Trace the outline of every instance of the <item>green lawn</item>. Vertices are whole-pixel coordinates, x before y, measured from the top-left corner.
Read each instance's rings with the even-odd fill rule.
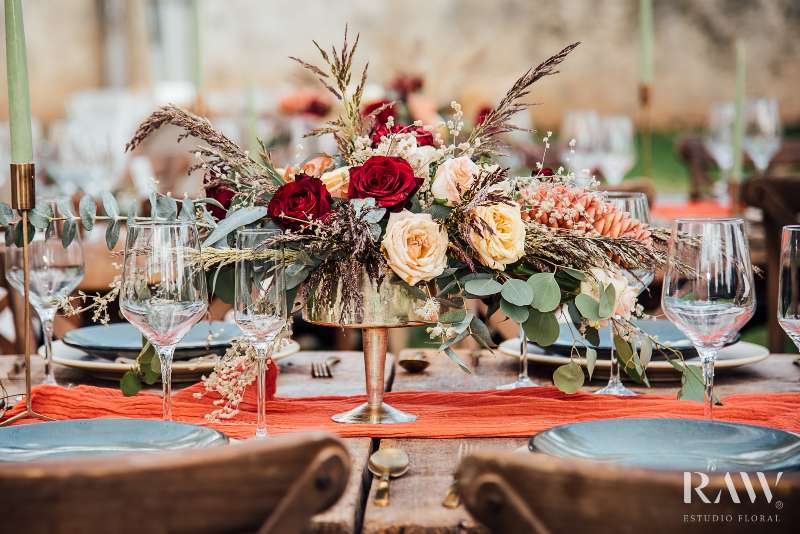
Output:
[[[658,132],[652,135],[653,157],[652,179],[658,192],[688,192],[689,176],[688,171],[678,156],[676,144],[680,136],[674,133]],[[635,166],[627,175],[627,177],[639,177],[644,175],[640,156]]]

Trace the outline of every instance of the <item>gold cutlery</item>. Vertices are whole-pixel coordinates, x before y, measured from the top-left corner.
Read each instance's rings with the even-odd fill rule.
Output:
[[[460,506],[461,502],[461,496],[457,478],[454,472],[452,482],[442,502],[443,506],[450,509],[454,509]],[[471,443],[462,441],[459,445],[456,463],[456,469],[464,457],[472,453],[474,448]]]
[[[381,448],[370,456],[368,467],[371,472],[376,476],[380,478],[373,501],[376,506],[381,507],[385,507],[389,505],[389,484],[390,478],[396,478],[402,476],[408,471],[409,465],[409,459],[407,454],[403,450],[394,448]]]
[[[333,378],[333,376],[331,367],[336,364],[340,362],[340,358],[336,357],[330,357],[322,362],[312,362],[311,373],[313,378]]]

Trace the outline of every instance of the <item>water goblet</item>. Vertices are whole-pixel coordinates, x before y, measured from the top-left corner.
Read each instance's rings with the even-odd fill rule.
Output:
[[[520,357],[518,378],[513,382],[495,387],[499,390],[506,390],[527,387],[537,387],[541,385],[531,379],[528,374],[528,359],[527,355],[528,351],[528,342],[527,337],[521,324],[519,329],[520,343]]]
[[[782,233],[778,298],[778,307],[777,314],[779,323],[783,329],[796,346],[800,350],[800,225],[783,226]]]
[[[278,339],[288,322],[288,308],[286,300],[283,245],[274,243],[282,232],[272,229],[240,229],[236,235],[236,242],[240,255],[235,266],[235,295],[234,320],[256,352],[257,380],[257,421],[255,437],[260,439],[267,437],[266,416],[266,365]]]
[[[740,218],[676,219],[673,224],[668,256],[668,263],[662,288],[662,306],[666,315],[691,341],[700,355],[705,386],[704,416],[712,419],[714,364],[718,351],[731,340],[754,313],[755,297],[752,266],[744,221]]]
[[[748,101],[745,114],[745,129],[743,141],[743,147],[759,173],[763,175],[767,170],[770,162],[780,148],[781,142],[781,123],[778,103],[776,99],[770,98],[755,98]]]
[[[195,223],[188,221],[152,221],[130,223],[127,232],[123,276],[120,298],[120,308],[124,317],[140,331],[156,350],[160,361],[163,396],[162,403],[162,416],[164,420],[172,420],[171,383],[171,367],[175,347],[207,311],[208,303],[205,274],[200,262],[200,241]]]
[[[626,173],[634,166],[636,157],[636,150],[633,124],[630,117],[622,115],[604,117],[601,121],[599,167],[607,183],[613,186],[622,182]]]
[[[68,223],[58,217],[50,221],[44,232],[37,232],[29,246],[30,302],[39,317],[43,334],[45,371],[44,384],[56,385],[52,362],[53,324],[56,312],[61,304],[78,286],[84,276],[84,263],[83,250],[79,234],[74,228],[68,228]],[[8,282],[19,294],[23,293],[24,274],[23,261],[23,248],[13,244],[5,248],[5,271]],[[65,232],[75,232],[74,237],[65,248],[62,240]],[[56,201],[43,201],[49,204],[54,215],[59,215]]]

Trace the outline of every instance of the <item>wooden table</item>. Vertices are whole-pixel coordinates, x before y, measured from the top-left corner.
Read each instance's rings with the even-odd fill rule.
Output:
[[[442,533],[487,532],[462,508],[451,510],[441,507],[441,501],[451,482],[453,470],[458,462],[458,450],[462,443],[474,449],[512,450],[525,445],[526,438],[495,438],[452,440],[352,438],[345,440],[353,459],[353,469],[349,486],[341,500],[329,511],[314,518],[311,531],[315,532],[336,533]],[[393,372],[391,357],[387,363],[387,389],[394,391],[425,390],[454,390],[463,391],[488,389],[514,380],[518,362],[499,353],[481,355],[473,375],[464,374],[445,356],[429,352],[430,367],[422,374],[412,375],[399,368]],[[310,363],[328,357],[331,352],[301,352],[280,362],[279,394],[284,396],[345,395],[363,392],[363,361],[359,352],[339,353],[342,362],[333,368],[335,379],[310,379]],[[800,366],[793,364],[796,355],[772,355],[769,359],[757,364],[720,373],[717,379],[717,390],[723,397],[733,393],[779,391],[800,391]],[[378,447],[400,447],[410,455],[411,468],[408,474],[392,482],[390,507],[376,508],[371,501],[375,486],[366,467],[368,457]],[[4,373],[11,375],[4,381],[11,393],[21,391],[23,384],[13,368],[18,356],[0,356],[0,377]],[[102,385],[77,371],[57,366],[55,374],[61,383],[91,383]],[[551,384],[552,367],[531,364],[531,374],[540,384]],[[632,387],[635,391],[665,394],[676,394],[679,383],[657,383],[652,389]],[[41,377],[42,367],[40,358],[34,358],[33,374]],[[601,387],[601,381],[595,381],[584,389],[591,390]],[[471,363],[469,355],[463,354],[464,358]]]

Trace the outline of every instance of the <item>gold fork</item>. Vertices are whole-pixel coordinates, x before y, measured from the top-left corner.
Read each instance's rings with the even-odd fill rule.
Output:
[[[340,361],[340,358],[336,357],[330,357],[322,362],[312,362],[311,373],[313,378],[333,378],[331,366],[334,365]]]
[[[458,481],[454,472],[452,481],[445,497],[442,502],[443,506],[450,509],[454,509],[460,506],[461,502],[461,496]],[[461,441],[459,444],[456,463],[456,467],[460,464],[462,459],[472,453],[474,449],[474,445],[469,442]]]

